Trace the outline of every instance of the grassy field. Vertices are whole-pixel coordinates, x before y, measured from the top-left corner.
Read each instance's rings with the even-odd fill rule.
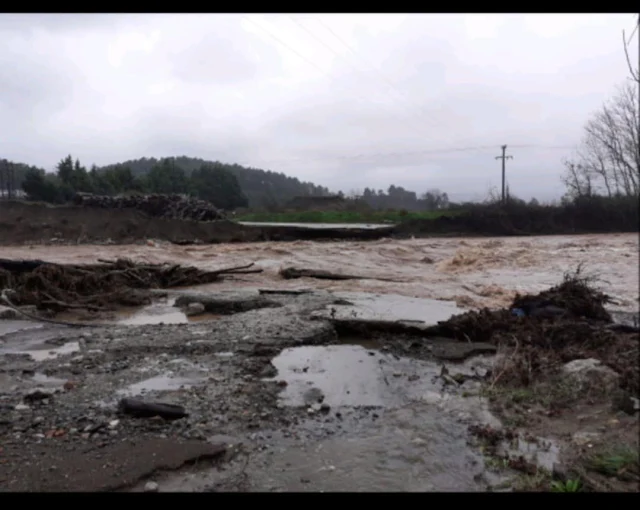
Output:
[[[461,213],[458,211],[424,211],[416,212],[394,211],[375,211],[367,212],[345,211],[306,211],[302,212],[264,213],[251,213],[236,217],[236,221],[260,222],[303,223],[397,223],[412,219],[433,219],[445,214],[450,216]]]

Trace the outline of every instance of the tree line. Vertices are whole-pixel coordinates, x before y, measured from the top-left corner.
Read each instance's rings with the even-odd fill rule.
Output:
[[[210,202],[222,209],[228,210],[248,206],[248,199],[242,190],[236,177],[221,165],[214,163],[203,163],[188,175],[183,168],[177,165],[174,158],[167,158],[156,162],[145,175],[136,176],[129,166],[116,166],[102,170],[94,166],[89,170],[70,155],[59,162],[54,173],[45,173],[43,169],[31,168],[26,170],[21,187],[30,199],[52,203],[62,203],[69,202],[77,192],[93,193],[102,195],[155,193],[162,194],[187,194]]]

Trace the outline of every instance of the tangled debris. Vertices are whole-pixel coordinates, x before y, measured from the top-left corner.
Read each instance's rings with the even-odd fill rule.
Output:
[[[629,327],[616,327],[604,306],[609,300],[608,296],[594,288],[592,279],[580,275],[579,269],[573,274],[566,274],[561,284],[535,295],[517,296],[509,309],[495,311],[487,309],[460,314],[431,328],[430,334],[452,338],[468,342],[486,342],[497,346],[510,353],[499,374],[500,384],[522,387],[531,385],[544,374],[549,375],[559,371],[564,364],[577,359],[595,358],[620,374],[620,387],[636,395],[640,392],[639,342],[638,329]]]
[[[161,194],[121,196],[105,196],[86,193],[77,193],[74,198],[74,205],[111,209],[119,209],[126,208],[139,210],[152,217],[196,221],[210,221],[227,219],[224,212],[218,209],[210,202],[178,194],[165,195]]]
[[[63,265],[37,260],[33,261],[17,261],[0,259],[0,289],[11,289],[11,302],[17,306],[34,305],[41,310],[61,311],[76,308],[98,311],[111,310],[118,306],[138,306],[151,303],[149,289],[161,289],[202,284],[218,281],[226,275],[257,273],[262,269],[250,269],[253,264],[222,269],[214,271],[203,271],[194,267],[184,267],[177,264],[140,264],[127,259],[119,259],[114,261],[100,260],[98,264],[84,265]]]

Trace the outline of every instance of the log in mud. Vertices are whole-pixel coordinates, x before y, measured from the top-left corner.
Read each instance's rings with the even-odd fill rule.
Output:
[[[374,280],[400,283],[400,280],[396,280],[388,278],[336,273],[328,271],[302,268],[288,267],[286,268],[282,268],[279,272],[280,276],[284,279],[314,278],[316,279],[340,281],[345,280]]]

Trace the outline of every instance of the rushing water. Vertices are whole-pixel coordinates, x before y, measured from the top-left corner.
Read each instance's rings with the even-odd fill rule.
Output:
[[[613,309],[637,311],[639,268],[638,261],[639,239],[637,234],[607,234],[601,235],[492,238],[434,238],[407,240],[384,239],[367,242],[329,242],[317,243],[310,241],[221,244],[200,246],[181,246],[160,242],[148,245],[110,246],[33,246],[27,250],[23,247],[0,247],[0,258],[38,258],[59,262],[81,263],[94,262],[99,258],[116,258],[125,253],[131,258],[151,262],[175,262],[211,269],[254,263],[265,271],[225,282],[211,284],[209,288],[218,289],[260,286],[286,288],[313,287],[339,291],[395,294],[400,296],[452,300],[462,307],[471,308],[484,306],[497,307],[508,304],[516,292],[538,292],[558,283],[566,272],[573,271],[582,263],[586,272],[600,277],[602,289],[615,299]],[[333,281],[308,279],[284,280],[278,276],[279,268],[288,266],[302,267],[393,279],[398,282],[370,280]]]

